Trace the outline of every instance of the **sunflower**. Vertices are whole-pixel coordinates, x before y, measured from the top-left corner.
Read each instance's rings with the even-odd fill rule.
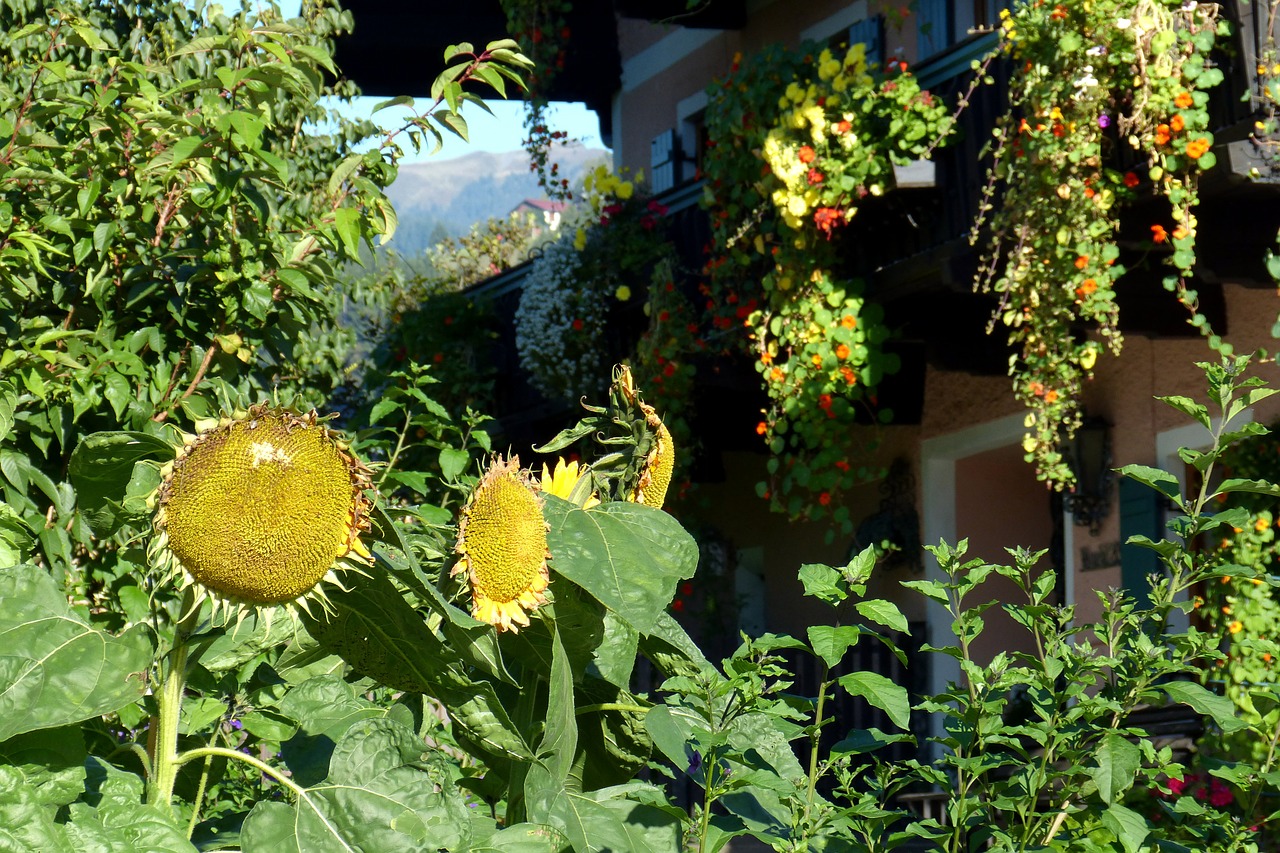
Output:
[[[370,553],[358,537],[369,528],[368,514],[372,504],[365,491],[372,488],[368,470],[348,452],[347,445],[321,422],[315,411],[303,414],[263,404],[206,425],[195,435],[187,435],[173,462],[163,467],[155,518],[157,534],[151,544],[152,562],[197,591],[196,603],[210,598],[214,613],[238,611],[241,620],[252,607],[300,606],[310,614],[309,599],[318,600],[327,611],[328,600],[319,584],[325,580],[336,583],[336,572],[370,562]]]
[[[656,422],[656,431],[653,438],[653,446],[646,458],[640,476],[639,482],[631,500],[638,503],[659,508],[663,506],[673,472],[675,455],[674,444],[670,433],[666,425],[656,418],[651,407],[641,404]]]
[[[558,457],[553,471],[544,463],[542,467],[542,474],[539,486],[541,491],[572,502],[583,508],[589,508],[600,504],[599,496],[593,491],[588,492],[591,486],[591,480],[588,466],[582,465],[576,460],[566,462],[563,457]]]
[[[515,457],[505,462],[500,456],[495,458],[469,498],[462,514],[455,552],[462,556],[451,572],[451,576],[466,574],[471,588],[473,618],[494,625],[500,632],[530,625],[528,614],[546,602],[545,592],[549,583],[547,536],[548,527],[542,516],[541,502],[533,485]]]
[[[663,506],[674,468],[675,448],[671,434],[653,406],[644,402],[635,384],[629,367],[622,365],[615,378],[615,384],[626,401],[639,409],[648,431],[652,436],[652,444],[641,466],[637,485],[628,497],[630,501],[658,508]]]

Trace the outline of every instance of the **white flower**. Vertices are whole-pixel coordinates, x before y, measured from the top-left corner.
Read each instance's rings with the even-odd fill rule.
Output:
[[[562,238],[546,247],[541,256],[534,261],[525,281],[515,318],[516,346],[522,367],[530,372],[533,385],[551,399],[574,399],[577,395],[600,392],[607,376],[598,341],[604,326],[606,301],[598,283],[582,273],[580,254],[569,239]]]
[[[1117,28],[1123,30],[1128,28],[1132,23],[1130,19],[1126,18],[1118,18],[1115,23]]]
[[[1101,56],[1107,54],[1107,48],[1102,45],[1095,45],[1087,50],[1086,54],[1090,56]]]
[[[1084,89],[1098,85],[1098,80],[1093,75],[1094,68],[1090,65],[1084,67],[1084,75],[1078,79],[1074,81],[1074,86],[1081,91],[1076,94],[1082,94]]]

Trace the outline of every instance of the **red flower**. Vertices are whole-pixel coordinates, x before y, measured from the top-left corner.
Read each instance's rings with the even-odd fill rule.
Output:
[[[766,423],[762,421],[757,424],[756,429],[757,434],[762,435],[766,434],[768,428]]]
[[[1151,226],[1152,236],[1153,242],[1158,244],[1164,242],[1168,239],[1168,235],[1165,229],[1162,225],[1157,224]]]
[[[686,581],[680,585],[680,591],[681,595],[688,596],[693,593],[693,587],[692,583]]]
[[[818,499],[819,503],[824,506],[828,505],[832,499],[828,491],[824,491],[820,493]]]
[[[840,134],[848,133],[851,129],[851,123],[846,120],[842,120],[836,123],[835,128],[836,132]]]
[[[1125,173],[1124,178],[1124,185],[1131,189],[1137,186],[1140,182],[1140,180],[1134,172],[1130,171]]]
[[[814,221],[817,228],[825,233],[830,237],[833,229],[843,221],[843,217],[842,213],[839,209],[830,207],[823,207],[816,210],[814,214]]]
[[[829,410],[832,405],[832,398],[830,394],[823,394],[819,396],[819,406],[825,410]]]
[[[678,612],[684,610],[684,602],[679,599],[675,599],[671,604],[671,609]]]
[[[572,320],[572,329],[575,331],[581,331],[584,327],[584,321],[579,318]]]
[[[659,321],[664,323],[670,320],[670,315],[668,311],[664,310],[660,312],[658,319]]]
[[[805,164],[808,164],[814,161],[816,157],[816,151],[810,146],[806,145],[801,147],[798,153],[798,157],[801,162]]]
[[[676,366],[674,362],[668,362],[664,369],[664,374],[666,377],[670,377],[674,375],[676,371]]]
[[[811,168],[808,172],[806,177],[809,184],[814,185],[822,183],[825,179],[824,173],[815,168]]]

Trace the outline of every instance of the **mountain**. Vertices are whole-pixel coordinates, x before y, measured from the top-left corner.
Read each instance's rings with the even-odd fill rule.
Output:
[[[415,163],[402,166],[395,181],[386,191],[399,217],[399,227],[389,247],[404,257],[416,256],[443,237],[465,234],[473,224],[494,217],[504,217],[524,199],[545,197],[530,166],[528,154],[521,150],[501,153],[475,152],[440,162]],[[560,175],[577,183],[586,170],[610,159],[610,151],[573,144],[554,149],[552,160],[560,165]]]

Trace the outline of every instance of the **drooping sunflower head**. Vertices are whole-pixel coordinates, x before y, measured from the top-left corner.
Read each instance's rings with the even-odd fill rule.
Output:
[[[651,450],[646,458],[635,493],[632,500],[638,503],[659,508],[663,506],[674,468],[675,450],[671,435],[665,424],[658,420]]]
[[[654,407],[644,402],[628,367],[624,365],[619,367],[614,380],[614,387],[626,404],[638,410],[638,419],[643,419],[645,431],[651,435],[651,444],[640,467],[638,481],[627,500],[658,508],[663,506],[674,468],[675,448],[671,434]]]
[[[173,462],[163,468],[155,521],[158,534],[152,541],[153,561],[213,602],[214,613],[277,605],[308,607],[309,598],[328,604],[319,583],[370,559],[359,535],[368,528],[370,473],[348,450],[343,440],[321,422],[316,413],[301,414],[263,404],[211,424],[186,440]]]
[[[463,510],[455,552],[462,556],[452,570],[451,575],[467,575],[472,595],[472,616],[478,620],[494,625],[500,632],[530,625],[528,614],[546,602],[545,592],[549,583],[547,532],[539,495],[514,456],[508,462],[497,456],[471,494]]]

